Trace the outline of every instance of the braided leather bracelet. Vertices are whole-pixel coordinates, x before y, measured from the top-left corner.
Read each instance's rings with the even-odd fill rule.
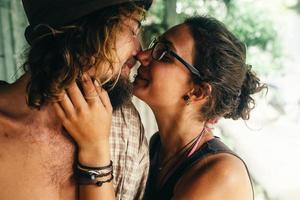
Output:
[[[77,165],[77,171],[76,176],[77,180],[80,185],[95,185],[100,187],[104,183],[109,182],[113,180],[113,170],[112,161],[110,161],[110,164],[106,166],[100,167],[93,167],[85,166],[79,163]],[[111,176],[107,179],[101,180],[99,180],[100,178],[102,179],[107,176]]]

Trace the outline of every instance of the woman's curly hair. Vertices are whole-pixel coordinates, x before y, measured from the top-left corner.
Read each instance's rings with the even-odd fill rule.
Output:
[[[120,66],[115,65],[117,57],[116,56],[115,45],[117,32],[120,32],[122,24],[122,17],[129,17],[134,16],[143,19],[145,12],[143,8],[133,3],[125,3],[118,6],[114,6],[100,10],[59,28],[55,28],[42,24],[34,28],[38,35],[32,43],[27,53],[26,60],[23,66],[24,71],[30,73],[30,81],[27,87],[27,99],[28,105],[35,108],[39,108],[46,103],[47,100],[53,100],[58,99],[62,91],[79,78],[83,72],[93,67],[96,69],[96,78],[99,79],[99,71],[101,70],[101,77],[105,77],[98,81],[103,84],[109,81],[118,81],[112,79],[117,79],[120,72]],[[99,67],[103,63],[108,64],[109,68],[105,71]]]
[[[212,89],[207,102],[202,108],[201,113],[206,120],[212,120],[220,117],[231,118],[235,120],[241,118],[245,120],[249,118],[249,113],[254,107],[255,103],[252,95],[267,87],[265,85],[260,83],[260,79],[256,75],[251,69],[251,65],[246,65],[246,46],[241,42],[229,31],[227,29],[224,24],[213,18],[204,16],[199,16],[186,19],[185,23],[191,31],[195,42],[195,47],[194,64],[200,72],[202,77],[200,81],[198,77],[193,78],[196,83],[201,84],[205,83],[210,85]]]

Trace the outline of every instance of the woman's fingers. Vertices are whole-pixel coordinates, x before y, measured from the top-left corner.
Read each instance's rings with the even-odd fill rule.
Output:
[[[112,106],[110,101],[109,96],[106,90],[100,86],[97,80],[95,80],[94,83],[96,87],[96,90],[100,98],[102,103],[105,108],[110,110],[110,111],[112,110]]]
[[[87,149],[94,146],[102,145],[103,142],[107,142],[109,137],[111,125],[112,117],[112,113],[111,104],[107,93],[104,89],[102,90],[98,82],[93,83],[90,77],[85,74],[82,81],[82,93],[76,84],[77,83],[72,84],[67,90],[60,102],[54,102],[54,107],[56,111],[58,118],[60,118],[62,123],[64,127],[72,137],[77,143],[80,149]],[[84,109],[83,105],[87,105]]]
[[[85,73],[84,73],[82,77],[82,86],[85,100],[90,104],[91,103],[95,103],[100,101],[98,94],[94,85],[90,77],[90,76]]]
[[[72,103],[72,102],[67,94],[66,92],[62,99],[63,100],[59,101],[59,103],[64,112],[67,117],[74,116],[75,112],[75,109]]]
[[[55,102],[53,103],[54,109],[58,117],[62,120],[64,120],[66,118],[64,110],[63,110],[58,102]]]
[[[67,90],[66,90],[69,97],[75,108],[78,109],[83,108],[87,106],[87,104],[82,93],[79,88],[76,82],[75,82],[71,84],[70,87],[69,86]]]

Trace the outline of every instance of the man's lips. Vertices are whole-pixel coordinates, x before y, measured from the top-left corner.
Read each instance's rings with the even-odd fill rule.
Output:
[[[137,61],[134,57],[132,57],[126,61],[125,64],[129,69],[131,69],[136,65]]]
[[[132,70],[136,64],[137,62],[135,58],[133,57],[129,58],[123,65],[121,71],[122,69],[122,74],[129,77],[132,72]]]

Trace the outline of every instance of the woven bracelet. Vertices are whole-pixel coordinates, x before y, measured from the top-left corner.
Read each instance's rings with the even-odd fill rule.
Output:
[[[110,164],[106,166],[100,167],[91,167],[83,165],[79,163],[77,165],[76,177],[79,184],[84,185],[90,185],[94,184],[98,186],[102,186],[102,184],[106,182],[111,182],[109,181],[113,180],[113,170],[112,161],[110,161]],[[108,176],[110,175],[110,178],[103,181],[99,180],[96,179]]]
[[[101,170],[111,168],[113,164],[113,163],[110,159],[110,164],[106,166],[98,167],[91,167],[83,165],[82,164],[78,162],[78,165],[77,163],[78,167],[82,168],[80,169],[93,170]]]
[[[78,176],[77,178],[77,181],[79,185],[95,185],[99,187],[101,187],[103,183],[110,182],[113,180],[113,173],[111,173],[107,174],[111,176],[107,179],[103,180],[98,180],[97,178],[93,179],[87,178],[82,176]]]

